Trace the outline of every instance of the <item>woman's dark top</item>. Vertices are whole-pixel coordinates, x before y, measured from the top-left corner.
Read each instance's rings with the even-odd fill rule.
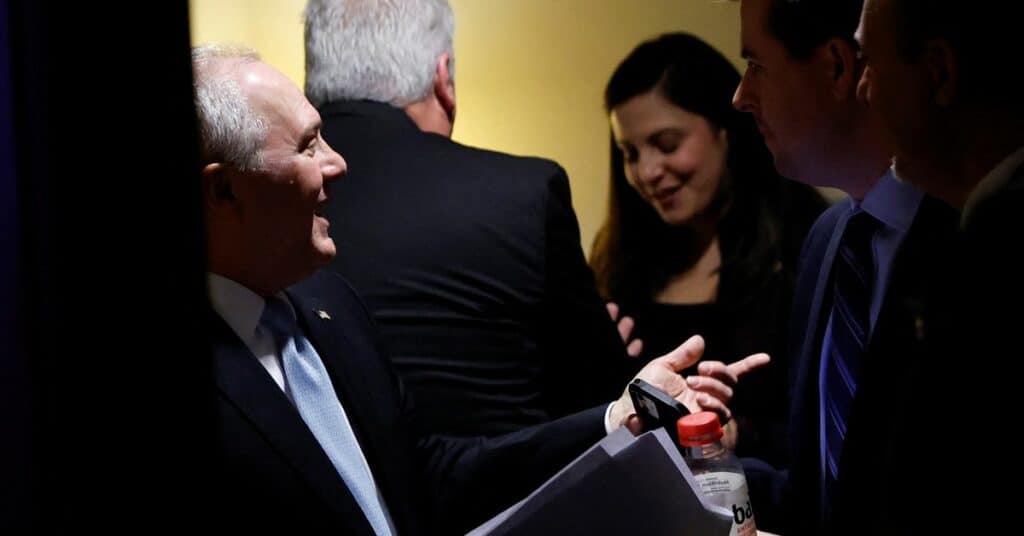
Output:
[[[827,204],[812,188],[791,183],[787,186],[786,207],[783,214],[781,262],[767,278],[751,288],[737,288],[737,282],[730,280],[726,272],[721,275],[718,292],[719,301],[699,304],[667,304],[624,298],[620,302],[621,311],[636,320],[634,336],[643,340],[644,348],[642,355],[630,364],[626,380],[652,359],[670,351],[694,334],[700,334],[707,341],[703,360],[716,360],[728,363],[758,352],[768,352],[772,359],[770,364],[743,377],[729,406],[740,427],[737,455],[757,457],[781,467],[787,465],[788,369],[786,337],[800,247],[807,231]],[[696,374],[695,366],[683,371],[683,375]]]

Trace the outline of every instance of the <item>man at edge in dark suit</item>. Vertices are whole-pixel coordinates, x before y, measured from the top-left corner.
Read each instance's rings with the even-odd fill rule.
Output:
[[[495,438],[447,438],[423,427],[393,370],[371,320],[357,296],[337,274],[316,271],[337,253],[322,211],[332,182],[345,173],[346,163],[320,136],[320,117],[295,85],[248,50],[207,45],[192,52],[203,161],[201,188],[207,228],[215,393],[217,529],[236,533],[302,533],[321,530],[342,534],[408,535],[462,532],[520,499],[611,429],[636,424],[629,396],[551,422]],[[676,372],[698,360],[704,346],[698,336],[651,364],[638,375],[692,408],[714,409],[727,419],[732,380],[747,370],[767,362],[767,356],[754,356],[730,366],[717,380],[702,379],[698,392]]]
[[[614,323],[610,321],[582,252],[567,176],[557,163],[469,147],[451,140],[456,111],[452,11],[445,0],[408,0],[401,2],[313,0],[306,7],[306,94],[324,117],[323,137],[346,156],[351,170],[324,211],[332,222],[332,235],[342,252],[329,266],[349,280],[365,299],[389,345],[393,362],[419,403],[423,419],[438,431],[455,435],[502,434],[575,412],[615,395],[626,377],[627,354]]]
[[[1020,376],[1012,371],[1021,358],[1021,328],[1024,323],[1024,257],[1019,250],[1024,223],[1024,101],[1019,97],[1024,78],[1014,60],[1024,52],[1020,31],[1024,8],[1020,2],[971,3],[954,0],[866,0],[858,34],[866,58],[861,95],[883,118],[883,127],[893,139],[896,171],[909,182],[960,210],[957,238],[949,261],[926,269],[944,272],[949,283],[932,301],[920,329],[930,348],[927,356],[916,364],[916,382],[908,386],[914,403],[897,411],[905,415],[905,449],[894,454],[902,465],[905,499],[903,506],[913,532],[933,534],[966,525],[973,534],[988,534],[1016,530],[1018,505],[996,491],[1020,483],[1022,475],[1015,455],[1004,447],[1013,446],[1011,429],[1020,420]]]
[[[788,534],[874,534],[886,531],[901,515],[900,469],[891,455],[907,415],[892,409],[904,404],[913,362],[926,350],[918,331],[937,272],[928,268],[944,262],[957,217],[946,203],[925,196],[891,169],[892,147],[876,112],[856,97],[862,67],[855,35],[863,0],[741,0],[742,55],[749,62],[733,101],[738,109],[753,113],[781,174],[813,185],[838,187],[851,195],[828,209],[812,227],[802,251],[790,325],[791,465],[787,471],[776,471],[753,460],[746,460],[759,527]]]

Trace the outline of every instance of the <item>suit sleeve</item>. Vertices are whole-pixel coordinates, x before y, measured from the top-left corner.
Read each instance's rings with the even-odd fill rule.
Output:
[[[603,420],[605,407],[599,406],[566,417],[493,438],[458,438],[424,434],[419,436],[417,447],[425,472],[427,488],[439,534],[463,534],[521,500],[605,435]]]
[[[611,402],[621,394],[627,380],[625,348],[596,288],[593,274],[587,264],[582,250],[578,225],[572,206],[568,179],[561,167],[549,178],[545,212],[545,304],[542,325],[545,348],[545,396],[550,415],[557,417],[598,404]]]
[[[604,421],[605,404],[499,437],[452,437],[439,435],[426,428],[418,417],[414,399],[391,364],[386,347],[365,305],[351,292],[362,308],[363,327],[372,337],[378,364],[387,376],[385,387],[390,386],[390,393],[380,393],[380,400],[397,399],[400,425],[393,431],[396,440],[407,441],[420,477],[406,485],[417,488],[413,496],[426,498],[414,507],[423,516],[431,534],[463,534],[525,497],[588,448],[605,436]]]

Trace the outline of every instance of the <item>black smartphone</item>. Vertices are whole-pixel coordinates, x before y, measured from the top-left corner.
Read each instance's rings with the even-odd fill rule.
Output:
[[[628,389],[636,412],[641,421],[644,432],[655,430],[659,427],[665,428],[672,440],[678,445],[678,434],[676,424],[679,418],[690,414],[689,410],[681,403],[659,389],[640,379],[635,379],[629,384]]]

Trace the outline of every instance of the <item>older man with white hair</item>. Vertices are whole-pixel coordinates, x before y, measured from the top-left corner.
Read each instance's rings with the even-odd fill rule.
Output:
[[[350,160],[350,172],[325,210],[332,222],[332,235],[344,253],[330,267],[350,280],[367,301],[389,343],[395,365],[423,406],[423,419],[437,430],[454,435],[498,434],[517,430],[586,408],[617,394],[626,375],[627,351],[607,313],[585,261],[565,171],[553,162],[477,149],[450,140],[456,109],[452,40],[454,25],[453,13],[445,0],[366,1],[362,0],[312,0],[306,7],[306,94],[324,117],[324,137]]]
[[[339,534],[408,535],[463,530],[519,500],[606,432],[600,421],[608,403],[555,421],[494,438],[448,438],[422,424],[383,350],[383,343],[359,298],[340,276],[319,269],[337,254],[322,207],[335,195],[329,186],[346,171],[346,162],[322,139],[320,116],[293,83],[250,51],[208,45],[194,51],[195,85],[203,161],[201,187],[207,230],[212,368],[217,387],[215,403],[218,517],[233,534],[329,532]],[[755,357],[725,370],[719,380],[702,379],[700,391],[691,389],[676,372],[693,363],[701,354],[703,343],[697,338],[646,366],[639,376],[671,394],[694,410],[709,408],[725,413],[734,377],[767,359]],[[625,424],[633,405],[624,391],[613,404],[611,428]],[[429,521],[435,512],[445,523],[440,530]],[[585,377],[586,362],[575,364]]]

